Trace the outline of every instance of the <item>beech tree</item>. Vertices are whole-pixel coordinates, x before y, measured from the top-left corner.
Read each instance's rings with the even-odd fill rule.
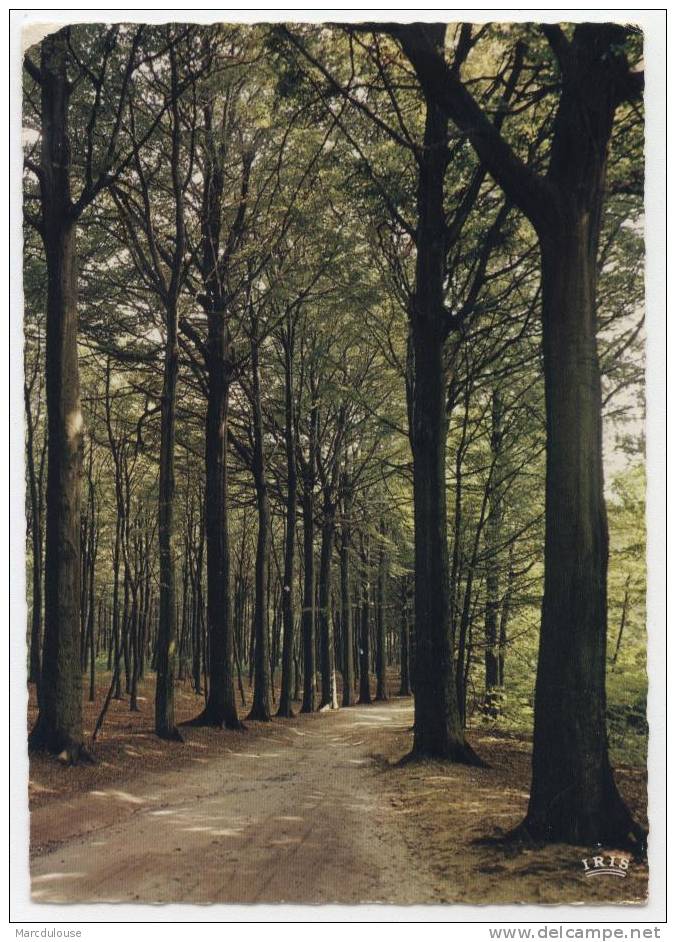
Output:
[[[631,31],[617,24],[579,24],[570,35],[559,25],[541,27],[558,62],[560,89],[548,167],[545,176],[529,168],[490,121],[444,56],[445,28],[417,25],[389,29],[399,40],[430,100],[466,134],[485,167],[531,222],[538,235],[542,262],[542,319],[547,418],[547,455],[545,579],[536,701],[532,791],[524,832],[539,839],[590,843],[644,838],[617,791],[608,757],[605,686],[608,534],[603,487],[600,374],[598,361],[596,299],[597,263],[609,145],[616,111],[623,103],[641,98],[644,74],[630,68],[626,48]],[[469,36],[472,27],[464,26],[460,38]]]
[[[79,30],[81,58],[73,52],[75,33],[67,26],[41,41],[39,66],[28,53],[24,60],[25,70],[40,90],[40,161],[27,156],[24,163],[38,181],[38,210],[26,209],[27,220],[37,229],[43,241],[47,268],[46,363],[46,396],[48,423],[45,555],[45,619],[40,686],[40,714],[29,739],[30,747],[60,753],[68,763],[87,756],[82,744],[80,678],[78,648],[80,581],[80,491],[83,425],[81,408],[77,344],[77,223],[84,212],[131,158],[120,154],[119,137],[130,79],[135,68],[142,29],[138,28],[128,40],[120,62],[119,27],[113,27],[90,41],[91,30]],[[77,195],[73,195],[70,115],[77,79],[86,84],[86,92],[78,88],[87,115],[83,157],[85,179]],[[120,68],[121,79],[108,83],[110,72]]]

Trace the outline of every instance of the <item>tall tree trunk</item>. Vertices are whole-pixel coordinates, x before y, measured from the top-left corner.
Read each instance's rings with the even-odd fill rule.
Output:
[[[41,53],[42,164],[43,236],[47,266],[46,392],[48,424],[48,455],[45,557],[45,621],[38,719],[29,737],[29,746],[63,754],[65,761],[77,762],[84,752],[82,745],[82,690],[79,654],[80,547],[80,492],[83,444],[83,421],[81,409],[77,343],[77,298],[76,229],[71,210],[70,187],[70,145],[67,126],[70,89],[67,73],[67,33],[63,29],[43,39]]]
[[[223,170],[223,150],[214,131],[213,102],[208,99],[203,107],[205,140],[204,155],[204,180],[201,219],[202,274],[205,290],[203,302],[207,316],[208,331],[205,355],[208,385],[205,458],[206,484],[204,503],[204,524],[207,548],[207,632],[209,641],[207,698],[204,711],[192,722],[236,729],[242,727],[237,712],[234,684],[234,645],[231,592],[227,456],[228,442],[228,415],[230,380],[229,336],[227,320],[227,295],[220,255],[224,179]],[[247,174],[245,170],[243,197],[231,236],[237,237],[244,218]]]
[[[377,682],[375,699],[380,702],[389,699],[388,692],[386,670],[386,621],[385,617],[386,597],[386,560],[385,547],[381,544],[378,555],[377,596],[376,623],[376,674]],[[381,520],[380,529],[381,541],[385,536],[385,523]]]
[[[372,701],[370,689],[370,611],[369,596],[370,592],[368,539],[361,534],[361,598],[359,648],[359,704],[370,704]]]
[[[498,617],[500,606],[500,568],[499,549],[501,537],[501,511],[499,461],[502,433],[502,408],[500,392],[495,388],[492,397],[492,413],[491,446],[494,467],[498,473],[493,475],[488,485],[488,514],[486,525],[485,549],[487,554],[486,571],[486,597],[484,630],[485,694],[483,708],[485,713],[493,718],[499,714],[499,695],[496,688],[500,687],[498,653]]]
[[[88,589],[89,600],[86,637],[88,645],[89,657],[89,702],[93,702],[95,698],[95,628],[96,594],[95,566],[97,557],[98,537],[95,514],[96,510],[94,485],[90,478],[89,490],[90,512],[90,561]]]
[[[343,503],[341,525],[340,566],[342,655],[343,660],[342,669],[343,688],[342,693],[342,705],[346,707],[354,704],[354,646],[352,612],[350,578],[350,551],[351,533],[349,516],[351,512],[351,494],[347,470],[343,482]]]
[[[303,551],[304,573],[302,627],[303,653],[303,698],[301,712],[306,713],[315,711],[317,707],[317,699],[315,669],[315,601],[314,568],[314,495],[315,473],[316,419],[314,411],[310,421],[311,429],[308,461],[303,474],[303,497],[302,501],[303,519]]]
[[[406,577],[401,577],[400,623],[400,681],[399,696],[411,696],[410,647],[408,609],[408,586]]]
[[[296,525],[297,509],[297,471],[293,411],[293,325],[289,316],[284,340],[285,386],[285,440],[287,469],[286,524],[284,556],[284,575],[282,593],[283,634],[282,651],[282,671],[280,697],[277,715],[281,717],[289,717],[293,716],[292,703],[294,632],[294,600]]]
[[[319,629],[321,680],[322,686],[320,708],[338,709],[335,669],[335,657],[333,633],[333,625],[330,609],[331,583],[331,568],[335,530],[335,505],[329,500],[325,498],[323,506],[322,536],[320,554],[319,589]]]
[[[443,282],[445,262],[445,221],[443,209],[443,187],[446,164],[447,121],[436,106],[428,102],[425,132],[425,149],[419,174],[416,285],[410,320],[412,340],[414,377],[411,438],[414,480],[416,677],[413,754],[476,763],[476,757],[466,742],[457,704],[451,634],[446,496],[446,446],[447,424],[445,392],[447,384],[443,360],[444,343],[447,333],[443,312]]]
[[[160,738],[178,740],[182,739],[176,727],[174,712],[174,685],[176,666],[176,605],[175,566],[173,540],[173,519],[175,486],[174,467],[176,409],[176,392],[178,367],[177,314],[176,306],[166,305],[166,341],[161,411],[159,489],[158,526],[159,563],[159,615],[156,662],[155,731]]]
[[[234,682],[234,657],[232,611],[230,584],[230,556],[228,514],[227,432],[229,391],[226,373],[226,338],[223,312],[217,312],[210,319],[208,367],[208,393],[205,458],[206,483],[204,503],[204,521],[207,555],[207,628],[209,640],[208,672],[209,676],[208,695],[204,711],[192,722],[196,725],[210,725],[233,729],[242,728],[237,711]]]
[[[119,595],[119,567],[121,552],[120,548],[121,544],[122,519],[119,515],[116,522],[116,532],[113,553],[113,600],[112,623],[112,639],[111,650],[113,654],[113,664],[111,664],[109,651],[108,670],[112,669],[113,665],[120,661],[121,645],[120,608]],[[112,695],[113,699],[121,699],[120,671],[116,671],[114,675],[115,679],[115,687]]]
[[[254,693],[252,707],[249,714],[250,719],[267,721],[271,719],[268,613],[268,565],[270,546],[270,513],[265,461],[258,352],[258,338],[254,335],[251,346],[252,379],[253,435],[254,442],[253,455],[253,470],[258,516],[258,532],[255,571],[254,629]]]
[[[174,472],[176,422],[176,391],[178,375],[178,301],[180,293],[185,248],[184,186],[180,171],[181,161],[181,126],[179,112],[179,84],[177,52],[173,43],[169,50],[171,73],[171,171],[175,226],[176,233],[171,262],[170,280],[163,290],[166,338],[161,409],[158,532],[159,558],[159,614],[156,655],[155,731],[160,738],[182,740],[175,723],[174,708],[174,690],[176,659],[176,596],[173,533],[175,483]],[[147,220],[149,235],[152,230],[151,220]]]
[[[492,462],[473,539],[472,550],[466,565],[466,578],[460,615],[456,661],[456,686],[459,718],[464,727],[466,723],[466,710],[467,688],[472,645],[471,641],[473,620],[472,599],[472,593],[482,535],[486,518],[486,513],[495,471],[495,463]]]
[[[542,242],[544,356],[547,432],[545,583],[536,687],[532,790],[524,827],[535,837],[584,844],[613,841],[638,832],[616,787],[608,756],[605,683],[606,665],[608,529],[603,489],[601,384],[596,341],[595,277],[598,228],[586,212],[579,212]]]
[[[512,594],[515,580],[514,561],[514,543],[511,543],[509,548],[508,565],[507,586],[502,601],[500,613],[500,618],[498,638],[498,686],[503,689],[505,681],[505,662],[507,647],[507,631],[511,610],[511,606]]]
[[[39,495],[40,483],[35,462],[35,426],[31,406],[29,385],[24,380],[24,396],[26,423],[26,455],[31,513],[31,538],[32,558],[31,562],[32,590],[31,628],[30,629],[28,682],[38,685],[40,674],[40,653],[42,638],[42,527],[41,501]]]

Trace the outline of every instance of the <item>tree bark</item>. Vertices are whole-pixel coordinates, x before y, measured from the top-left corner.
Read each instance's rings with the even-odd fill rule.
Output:
[[[253,470],[258,516],[258,532],[255,571],[254,629],[254,697],[248,719],[267,721],[271,720],[270,693],[270,674],[268,620],[268,567],[270,544],[270,514],[264,450],[262,409],[261,405],[258,338],[254,336],[251,347],[253,427]]]
[[[228,323],[228,262],[244,230],[249,163],[244,164],[240,204],[223,254],[221,248],[223,213],[225,127],[214,128],[213,101],[207,100],[203,107],[204,147],[203,193],[201,211],[201,270],[205,293],[200,299],[206,312],[208,328],[205,358],[208,394],[206,422],[204,523],[207,549],[207,603],[208,671],[207,698],[204,711],[193,721],[193,725],[212,725],[235,729],[243,727],[237,713],[234,683],[234,628],[232,614],[228,512],[229,506],[227,459],[229,394],[232,369]]]
[[[208,672],[209,678],[207,699],[204,711],[193,721],[192,725],[209,725],[238,730],[242,725],[237,712],[234,683],[234,658],[232,612],[230,585],[230,558],[228,514],[227,432],[229,387],[226,372],[226,340],[224,312],[215,312],[209,321],[208,358],[208,395],[205,446],[205,463],[206,483],[204,503],[204,521],[207,555],[207,628],[209,640]]]
[[[76,762],[84,753],[82,742],[82,692],[79,648],[80,554],[80,492],[83,451],[83,421],[81,409],[77,343],[78,318],[77,305],[76,225],[71,212],[70,183],[70,143],[68,135],[69,82],[67,75],[67,37],[64,29],[43,39],[41,54],[42,155],[41,159],[43,216],[42,230],[47,266],[46,392],[48,424],[48,454],[45,555],[45,621],[38,719],[29,737],[29,747],[61,754],[66,762]]]
[[[302,623],[303,657],[303,698],[301,712],[306,713],[317,710],[317,697],[315,671],[315,601],[314,568],[314,505],[316,426],[317,419],[316,408],[312,407],[310,419],[309,454],[303,472],[303,493],[302,500],[303,522],[303,551],[304,573]]]
[[[372,701],[370,687],[370,604],[369,597],[370,591],[369,568],[370,563],[369,559],[368,540],[362,533],[361,538],[361,598],[359,644],[359,695],[358,704],[370,704]]]
[[[485,654],[485,693],[483,709],[486,714],[494,718],[498,715],[500,707],[498,690],[500,686],[498,652],[498,615],[500,607],[500,571],[499,548],[501,536],[501,518],[502,508],[499,490],[499,473],[492,475],[488,485],[488,515],[486,523],[485,549],[487,553],[486,572],[486,594],[484,632]],[[502,408],[499,390],[495,389],[492,396],[491,450],[493,457],[493,467],[499,472],[499,458],[502,434]]]
[[[400,620],[400,681],[399,696],[411,696],[410,646],[408,612],[408,591],[407,578],[402,576],[401,581]]]
[[[174,706],[174,688],[176,665],[176,596],[174,546],[174,505],[175,483],[174,473],[176,418],[176,392],[178,376],[178,301],[180,293],[185,247],[184,188],[180,173],[181,155],[181,132],[179,110],[178,64],[175,46],[170,45],[171,100],[171,173],[176,236],[171,261],[170,279],[162,289],[166,333],[161,408],[158,531],[159,559],[159,614],[156,659],[155,731],[160,738],[182,740],[175,723]],[[148,235],[152,238],[152,222],[148,218]]]
[[[320,555],[319,588],[319,629],[321,682],[322,686],[320,708],[338,709],[335,670],[335,658],[333,632],[333,626],[330,609],[331,581],[331,568],[335,530],[335,505],[330,501],[325,499],[323,507],[322,535]]]
[[[386,622],[385,618],[386,596],[386,558],[384,546],[380,545],[378,556],[376,628],[376,701],[385,701],[389,699],[386,672]],[[380,530],[381,539],[385,537],[385,530],[384,521],[381,521]]]
[[[277,716],[284,717],[293,717],[292,703],[293,687],[294,611],[295,556],[297,505],[297,470],[293,410],[293,325],[289,316],[284,339],[285,394],[285,439],[287,470],[287,480],[284,561],[284,575],[282,593],[283,634],[282,651],[282,671],[280,695]]]
[[[342,651],[343,660],[342,669],[343,688],[342,693],[342,704],[345,708],[354,704],[354,645],[350,577],[350,555],[351,533],[350,524],[351,502],[351,492],[349,480],[349,472],[345,471],[342,488],[343,494],[343,502],[341,524],[340,567],[341,605],[341,621]]]
[[[425,146],[419,173],[416,284],[410,320],[414,376],[411,439],[413,458],[415,538],[415,620],[416,640],[415,711],[413,754],[476,763],[476,756],[466,743],[457,704],[451,634],[446,496],[446,448],[447,422],[445,392],[447,384],[443,360],[444,343],[448,332],[444,317],[443,286],[445,263],[445,221],[443,207],[444,177],[447,159],[447,120],[435,105],[428,101],[425,131]]]
[[[35,426],[31,407],[29,386],[24,380],[24,396],[26,423],[26,455],[31,513],[31,536],[32,558],[31,562],[32,588],[32,599],[28,682],[39,685],[42,635],[42,518],[39,492],[40,484],[35,463]]]
[[[158,527],[159,565],[159,615],[156,666],[155,730],[159,738],[181,740],[175,723],[174,706],[174,685],[176,666],[176,603],[175,566],[173,542],[173,509],[175,488],[174,465],[176,411],[176,391],[178,370],[177,311],[175,305],[168,305],[166,309],[166,339],[161,414]]]
[[[543,286],[543,335],[547,429],[545,583],[536,687],[532,790],[524,827],[533,837],[584,844],[622,840],[637,830],[616,788],[608,756],[605,684],[606,662],[608,529],[603,489],[601,384],[596,341],[595,283],[595,247],[598,230],[591,227],[588,212],[581,212],[542,242]]]

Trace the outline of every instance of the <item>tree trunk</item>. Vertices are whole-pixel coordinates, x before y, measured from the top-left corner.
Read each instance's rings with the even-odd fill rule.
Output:
[[[67,762],[77,762],[82,754],[82,690],[79,651],[80,551],[80,490],[83,450],[83,421],[81,409],[77,343],[78,318],[77,305],[76,231],[70,207],[70,145],[67,126],[70,88],[66,71],[67,35],[64,29],[43,39],[41,57],[43,238],[47,265],[46,390],[48,425],[48,456],[45,557],[45,621],[38,718],[29,738],[29,746],[61,754]]]
[[[411,696],[410,667],[410,646],[408,612],[408,591],[407,578],[402,576],[401,583],[400,622],[400,683],[399,696]]]
[[[316,696],[315,657],[315,597],[314,574],[314,504],[316,421],[314,410],[310,422],[311,427],[308,462],[303,475],[303,527],[304,573],[302,627],[303,651],[303,698],[301,712],[306,713],[315,711],[317,707]]]
[[[380,701],[389,700],[388,693],[386,671],[386,622],[385,618],[386,596],[386,558],[384,546],[380,545],[378,557],[377,595],[376,626],[376,673],[377,683],[375,700]],[[385,537],[385,530],[384,521],[381,521],[380,530],[381,539]]]
[[[294,582],[297,504],[297,479],[296,448],[293,415],[293,327],[289,318],[284,339],[285,385],[285,438],[287,469],[286,524],[284,559],[284,577],[282,591],[283,637],[282,650],[282,671],[280,697],[277,717],[293,717],[292,703],[294,631]]]
[[[322,686],[320,708],[338,709],[335,670],[335,657],[333,635],[333,625],[330,610],[331,580],[331,567],[335,529],[335,506],[329,501],[325,499],[323,509],[322,537],[320,555],[319,588],[319,626],[321,681]]]
[[[445,263],[445,222],[443,210],[443,185],[446,162],[447,121],[433,104],[428,102],[425,133],[425,150],[419,175],[416,286],[410,319],[414,377],[411,438],[413,458],[415,543],[415,626],[416,634],[414,754],[476,763],[476,757],[465,741],[457,704],[451,636],[446,498],[446,445],[447,423],[445,392],[447,384],[443,361],[444,343],[447,331],[443,317],[443,283]]]
[[[626,579],[624,595],[620,622],[615,649],[612,660],[613,670],[616,666],[619,654],[628,610],[629,600],[629,592],[631,580],[631,576],[629,574]]]
[[[204,503],[204,520],[207,554],[207,628],[209,640],[208,675],[208,695],[204,711],[193,721],[193,725],[210,725],[233,729],[242,728],[237,711],[234,682],[234,658],[232,612],[230,585],[230,557],[228,513],[227,446],[228,401],[228,385],[226,373],[226,342],[224,316],[222,312],[216,312],[209,318],[208,380],[205,456],[206,485]]]
[[[35,427],[31,407],[29,386],[24,381],[24,395],[26,422],[26,454],[31,512],[31,536],[32,558],[31,562],[32,582],[32,603],[30,637],[28,682],[38,685],[40,674],[40,652],[42,640],[42,527],[41,501],[39,495],[40,483],[36,469],[35,454]]]
[[[258,516],[258,535],[255,568],[254,635],[254,694],[249,719],[267,721],[271,720],[270,693],[270,676],[267,591],[268,587],[268,564],[270,545],[270,512],[264,450],[258,355],[258,340],[254,337],[252,347],[253,436],[254,440],[253,457],[253,470]]]
[[[97,558],[98,538],[95,515],[94,485],[90,480],[90,511],[91,515],[90,530],[90,560],[88,592],[89,600],[86,638],[87,637],[89,656],[89,702],[93,702],[95,698],[95,627],[96,593],[95,567]],[[87,652],[85,649],[85,657]]]
[[[177,740],[181,738],[176,726],[174,712],[174,684],[176,664],[176,606],[175,567],[173,541],[174,465],[176,410],[176,392],[178,368],[177,311],[174,305],[166,305],[166,342],[161,411],[158,529],[159,561],[159,615],[156,662],[155,733],[161,738]]]
[[[643,840],[616,788],[608,754],[605,683],[606,663],[608,527],[603,489],[601,384],[596,341],[595,280],[597,231],[587,215],[581,212],[542,242],[544,359],[547,429],[545,583],[536,687],[532,790],[524,827],[534,838],[583,844],[606,844],[625,839],[630,832]]]
[[[342,694],[342,705],[346,707],[354,704],[354,646],[350,579],[350,548],[351,536],[349,515],[351,511],[349,483],[346,474],[343,486],[343,511],[341,525],[340,565],[341,605],[341,626],[343,663],[342,668],[343,689]]]
[[[361,534],[361,563],[362,567],[361,580],[361,599],[359,645],[359,695],[358,704],[368,704],[372,703],[370,688],[370,612],[369,595],[370,591],[369,572],[369,555],[367,539]]]
[[[500,607],[500,570],[499,549],[501,537],[501,503],[499,491],[499,455],[501,447],[502,429],[502,410],[500,392],[495,388],[492,398],[491,450],[493,457],[493,465],[497,473],[491,476],[488,485],[488,515],[486,523],[486,532],[485,545],[487,555],[486,570],[486,597],[484,631],[485,653],[485,694],[483,708],[486,715],[496,718],[499,712],[499,695],[496,688],[500,687],[498,653],[498,615]]]

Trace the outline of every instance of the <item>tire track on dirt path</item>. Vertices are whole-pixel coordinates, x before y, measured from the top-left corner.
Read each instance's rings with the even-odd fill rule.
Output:
[[[391,803],[378,783],[379,767],[372,757],[380,743],[410,721],[411,701],[393,701],[367,708],[353,708],[269,727],[261,734],[200,766],[150,775],[134,784],[133,792],[110,792],[109,801],[128,810],[115,821],[108,808],[101,822],[91,818],[91,794],[68,800],[69,816],[90,813],[86,832],[69,836],[65,820],[59,847],[35,854],[31,869],[34,902],[106,902],[286,903],[430,902],[435,899],[433,883],[408,849]],[[39,842],[39,826],[33,837]]]

